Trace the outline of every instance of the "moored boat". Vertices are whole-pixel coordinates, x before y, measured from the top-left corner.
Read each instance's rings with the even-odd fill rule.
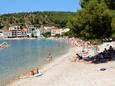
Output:
[[[10,45],[6,42],[4,42],[0,44],[0,48],[8,48]]]

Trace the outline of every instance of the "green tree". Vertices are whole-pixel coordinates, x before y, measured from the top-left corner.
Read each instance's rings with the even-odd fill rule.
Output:
[[[115,11],[115,0],[105,0],[105,1],[107,5],[110,9],[114,9]]]
[[[112,37],[115,37],[115,16],[112,20],[112,25],[111,23],[112,29]]]
[[[115,0],[97,0],[99,4],[100,3],[102,2],[102,1],[106,3],[106,4],[109,8],[110,9],[114,9],[115,11]],[[90,2],[88,1],[92,1],[90,0],[83,0],[79,1],[81,2],[81,7],[84,8],[85,6],[86,5]]]
[[[46,38],[51,36],[51,32],[46,32],[42,34],[45,38],[46,36]]]
[[[108,8],[105,3],[106,2],[101,1],[100,3],[96,0],[90,0],[86,5],[85,3],[85,7],[81,9],[77,15],[76,20],[76,24],[74,29],[72,29],[73,33],[75,33],[77,37],[78,36],[83,37],[83,38],[88,39],[102,38],[107,37],[111,35],[111,18],[112,20],[111,14]]]
[[[66,24],[66,27],[69,28],[73,29],[74,27],[73,22],[69,20],[68,21]]]

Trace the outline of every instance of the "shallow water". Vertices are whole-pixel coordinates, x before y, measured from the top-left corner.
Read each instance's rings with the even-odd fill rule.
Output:
[[[35,67],[39,65],[42,65],[47,63],[46,58],[47,57],[49,52],[52,53],[53,58],[55,58],[66,53],[69,48],[69,46],[65,43],[61,41],[47,40],[44,39],[40,40],[10,40],[4,41],[6,42],[11,45],[10,46],[10,47],[4,49],[0,49],[0,86],[5,86],[10,80],[15,79],[13,78]],[[3,41],[5,40],[0,40],[0,43],[5,42]]]

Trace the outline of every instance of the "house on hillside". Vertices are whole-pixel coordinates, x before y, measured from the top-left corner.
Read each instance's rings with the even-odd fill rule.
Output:
[[[0,30],[0,38],[4,38],[4,31],[2,30]]]
[[[52,29],[56,29],[55,28],[54,26],[45,26],[44,29],[44,33],[47,32],[51,32]]]
[[[4,34],[5,38],[18,38],[27,37],[27,29],[23,28],[25,29],[20,29],[20,26],[12,26],[10,27],[9,28],[9,29],[4,31]]]
[[[12,38],[12,31],[8,30],[4,30],[4,38]]]
[[[41,30],[38,29],[34,30],[33,34],[35,38],[39,38],[41,36],[40,31]]]
[[[34,32],[36,28],[35,29],[34,25],[31,25],[27,27],[27,37],[33,37],[33,32]]]
[[[21,35],[20,26],[13,26],[9,27],[9,28],[6,32],[5,30],[5,34],[9,37],[7,38],[15,38],[19,36],[20,38]]]
[[[63,33],[65,33],[71,30],[69,28],[65,28],[64,30],[63,28]]]
[[[33,25],[29,25],[31,26],[28,26],[27,33],[27,37],[36,37],[34,38],[40,37],[40,30],[34,26]]]
[[[55,36],[56,34],[63,35],[64,33],[69,31],[71,29],[67,28],[65,29],[54,28],[56,29],[51,29],[51,36]]]
[[[25,28],[24,27],[21,31],[22,37],[27,37],[27,29]]]
[[[62,29],[54,28],[56,29],[52,29],[51,32],[51,36],[55,36],[57,34],[61,35],[61,33]]]
[[[10,32],[12,30],[20,30],[20,26],[13,26],[9,27]]]

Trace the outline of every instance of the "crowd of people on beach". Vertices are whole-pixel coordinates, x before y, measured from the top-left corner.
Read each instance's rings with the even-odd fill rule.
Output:
[[[100,51],[99,46],[95,44],[93,44],[89,41],[84,41],[78,38],[68,38],[63,40],[67,41],[65,42],[68,43],[73,47],[75,47],[74,49],[76,48],[75,52],[75,56],[72,58],[72,62],[76,62],[77,61],[81,62],[84,61],[90,64],[91,63],[101,63],[106,62],[113,59],[114,57],[115,59],[115,50],[111,45],[108,50],[107,48],[106,50],[106,46],[104,50],[105,51]],[[39,68],[36,68],[32,70],[27,73],[26,76],[30,77],[31,76],[35,76],[37,73],[39,76]],[[50,53],[52,52],[49,52],[47,58],[46,58],[48,62],[51,62],[53,58],[52,54]]]
[[[70,37],[69,42],[73,47],[76,47],[75,53],[76,55],[73,59],[72,61],[75,62],[77,61],[75,60],[80,61],[84,61],[90,63],[99,63],[108,62],[106,61],[111,60],[115,58],[115,50],[110,44],[109,49],[105,49],[107,48],[105,46],[104,51],[100,51],[99,46],[95,44],[92,44],[88,41],[84,41],[78,38],[71,38]]]

